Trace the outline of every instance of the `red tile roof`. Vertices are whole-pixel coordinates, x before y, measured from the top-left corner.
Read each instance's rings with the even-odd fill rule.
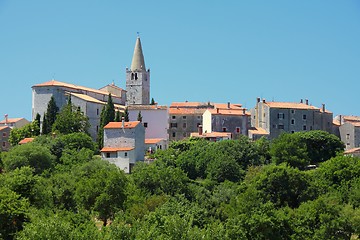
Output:
[[[8,124],[11,123],[15,123],[25,118],[8,118],[7,122]],[[5,124],[6,122],[5,118],[4,120],[0,121],[0,124]]]
[[[295,109],[305,109],[320,110],[320,109],[314,106],[305,104],[306,103],[302,103],[286,102],[265,102],[265,104],[272,108],[278,108]]]
[[[128,129],[134,128],[141,122],[139,121],[133,121],[131,122],[124,122],[124,127],[122,123],[123,122],[110,122],[103,128],[106,129],[117,129],[125,127],[123,128]]]
[[[158,143],[163,140],[165,139],[157,138],[153,138],[155,139],[145,139],[145,144],[154,144]]]
[[[19,143],[21,146],[21,144],[25,144],[33,141],[35,139],[33,138],[26,138],[22,139]]]
[[[7,128],[11,129],[9,128],[11,127],[5,126],[0,126],[0,131],[5,130]]]
[[[88,91],[101,94],[108,95],[109,93],[110,92],[94,89],[90,88],[76,85],[67,83],[54,80],[50,80],[50,81],[34,85],[33,87],[45,87],[52,86],[65,87],[73,89],[79,89],[84,91]]]
[[[344,151],[344,155],[345,154],[360,153],[360,147],[356,148],[354,148]]]
[[[101,152],[111,152],[126,151],[130,151],[134,149],[133,147],[116,147],[118,148],[112,147],[105,147],[101,149]]]
[[[248,131],[253,134],[258,135],[266,135],[270,134],[264,129],[262,128],[255,128],[253,129],[249,129]]]

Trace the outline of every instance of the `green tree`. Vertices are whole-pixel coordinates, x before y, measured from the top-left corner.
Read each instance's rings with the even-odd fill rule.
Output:
[[[155,105],[155,101],[154,98],[151,98],[151,102],[150,105]]]
[[[143,122],[142,121],[142,115],[140,110],[137,117],[137,121]]]
[[[272,161],[277,164],[286,163],[293,167],[298,167],[296,168],[304,169],[308,164],[309,166],[310,160],[307,151],[307,147],[305,143],[301,140],[300,135],[296,134],[283,133],[276,139],[274,139],[270,146],[270,153]]]
[[[42,125],[41,134],[47,134],[48,125],[46,117],[46,114],[43,115],[43,120]]]
[[[3,160],[5,170],[10,171],[14,170],[23,166],[29,166],[35,169],[33,173],[38,174],[42,172],[46,169],[48,169],[52,167],[54,163],[54,156],[51,154],[49,149],[34,143],[27,143],[27,144],[15,146],[8,152]]]
[[[99,219],[103,220],[103,225],[106,226],[108,219],[113,219],[115,213],[123,208],[126,197],[125,188],[126,190],[127,180],[123,171],[121,171],[114,165],[102,160],[94,160],[79,167],[75,173],[77,177],[77,183],[75,197],[77,203],[82,208],[96,212]]]
[[[35,133],[34,131],[35,136],[36,136],[40,135],[41,127],[41,117],[39,113],[37,113],[35,118],[36,124],[37,122],[37,128]]]
[[[29,204],[27,199],[23,199],[17,194],[9,189],[5,187],[1,187],[0,190],[0,239],[13,239],[15,233],[23,229],[24,223],[28,221],[29,217]]]
[[[113,122],[115,119],[115,108],[112,99],[111,94],[109,94],[107,104],[103,107],[100,118],[100,126],[98,131],[97,142],[100,150],[103,146],[103,142],[104,126],[106,126],[109,122]]]
[[[129,114],[128,107],[126,107],[124,113],[124,120],[125,122],[129,122],[130,121],[129,118]]]
[[[115,120],[113,121],[118,122],[120,122],[122,117],[122,112],[121,114],[119,110],[116,111]]]
[[[84,113],[78,108],[71,103],[71,97],[69,97],[68,103],[63,107],[57,116],[57,117],[52,127],[52,131],[64,134],[67,134],[79,132],[88,133],[88,129],[90,128],[90,123],[89,125],[88,117],[84,115]]]
[[[59,110],[58,105],[57,107],[55,99],[52,95],[51,98],[48,104],[46,113],[45,113],[44,117],[42,133],[45,134],[51,133],[52,127],[56,119],[56,116]],[[44,125],[44,121],[45,123],[45,128]]]
[[[300,136],[301,142],[304,142],[306,146],[308,156],[311,164],[315,164],[326,161],[331,158],[336,156],[338,153],[342,152],[345,147],[343,142],[336,136],[325,131],[315,130],[317,131],[297,132]]]
[[[14,146],[18,144],[21,140],[25,138],[36,137],[40,130],[36,119],[34,121],[28,124],[27,124],[20,128],[13,128],[10,133],[9,137],[9,141],[12,146]]]

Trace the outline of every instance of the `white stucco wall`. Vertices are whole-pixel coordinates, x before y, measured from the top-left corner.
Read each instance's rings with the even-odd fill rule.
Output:
[[[208,110],[206,110],[203,114],[203,123],[202,121],[203,127],[203,133],[211,133],[212,131],[212,115],[210,111]]]

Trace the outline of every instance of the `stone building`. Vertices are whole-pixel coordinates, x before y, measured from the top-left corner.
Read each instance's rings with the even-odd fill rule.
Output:
[[[41,116],[41,122],[44,114],[46,112],[48,103],[53,95],[57,106],[61,109],[67,102],[70,95],[71,97],[72,103],[80,108],[89,119],[90,127],[89,132],[93,139],[96,139],[100,121],[100,114],[103,107],[107,102],[110,93],[116,109],[123,111],[126,97],[126,92],[122,89],[112,84],[107,85],[99,90],[76,85],[53,80],[35,85],[32,88],[32,118],[34,119],[38,112]]]
[[[257,98],[256,106],[252,111],[251,124],[253,128],[252,137],[257,139],[256,134],[258,132],[265,136],[264,132],[266,132],[268,137],[271,139],[278,137],[283,132],[293,133],[298,131],[323,130],[333,134],[333,114],[325,109],[325,104],[320,108],[310,105],[309,106],[308,100],[300,101],[300,103],[288,102],[268,102],[264,99]]]
[[[8,141],[11,129],[9,126],[0,126],[0,133],[1,151],[8,151],[10,147],[10,145],[9,141]]]
[[[103,159],[108,161],[116,165],[126,173],[131,173],[131,169],[137,161],[144,161],[145,149],[145,129],[142,124],[138,121],[126,122],[111,122],[104,127],[104,146],[101,150],[101,155]]]
[[[335,117],[334,121],[336,125],[338,125],[340,137],[344,143],[347,151],[348,150],[360,147],[360,117],[358,116],[344,116],[340,115]]]
[[[11,128],[20,128],[30,123],[29,121],[24,118],[8,118],[8,116],[6,113],[4,120],[0,121],[0,126],[7,126]]]
[[[216,108],[212,109],[208,109],[204,112],[203,116],[203,120],[202,127],[203,133],[220,132],[224,132],[231,133],[231,138],[235,139],[239,137],[239,135],[243,135],[248,136],[248,131],[250,127],[251,119],[251,113],[247,112],[245,108],[241,108],[241,104],[230,104],[229,102],[227,106],[222,106],[216,105]]]
[[[126,68],[126,81],[127,101],[127,105],[138,105],[136,104],[146,105],[150,103],[150,69],[146,70],[144,57],[141,44],[140,38],[138,36],[135,46],[131,65],[130,69]]]

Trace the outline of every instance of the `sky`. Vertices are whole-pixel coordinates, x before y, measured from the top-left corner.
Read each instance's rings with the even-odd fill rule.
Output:
[[[112,82],[125,89],[125,69],[130,66],[138,31],[141,39],[146,66],[151,72],[151,95],[161,106],[180,101],[239,103],[249,109],[254,107],[257,97],[272,101],[298,102],[302,99],[308,99],[310,104],[320,107],[323,102],[334,115],[360,115],[360,0],[309,0],[299,1],[277,0],[226,0],[222,1],[208,0],[157,1],[83,0],[0,0],[0,115],[9,114],[9,118],[24,117],[31,121],[32,86],[53,79],[64,82],[98,89]]]

